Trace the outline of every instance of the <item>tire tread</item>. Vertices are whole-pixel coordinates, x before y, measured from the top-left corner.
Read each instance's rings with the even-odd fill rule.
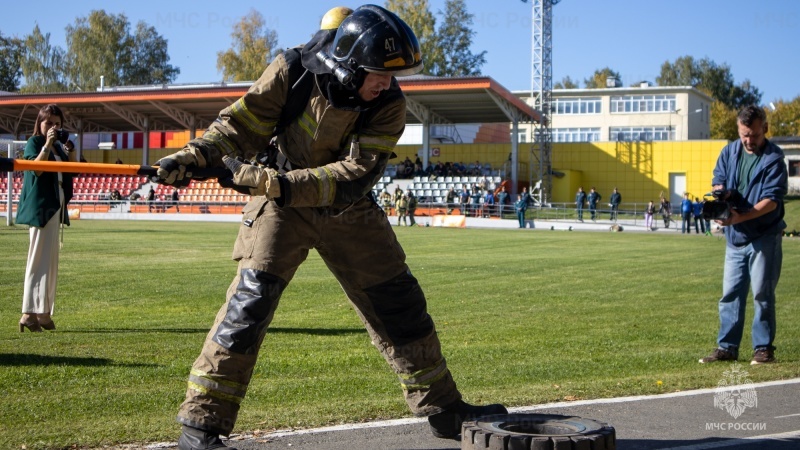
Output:
[[[586,428],[585,432],[579,432],[573,435],[556,435],[552,436],[524,433],[513,431],[498,430],[496,426],[492,427],[482,426],[479,420],[467,421],[462,424],[461,450],[616,450],[616,438],[615,429],[607,423],[570,416],[563,416],[548,414],[509,414],[508,416],[520,421],[529,420],[539,423],[569,419],[571,423],[579,422]]]

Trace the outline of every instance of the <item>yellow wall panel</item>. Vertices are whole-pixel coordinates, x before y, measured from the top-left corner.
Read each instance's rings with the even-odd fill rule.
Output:
[[[687,190],[693,196],[700,197],[710,190],[712,172],[718,155],[728,141],[716,140],[703,141],[558,143],[553,144],[552,159],[553,169],[565,174],[563,178],[554,177],[551,201],[555,203],[572,203],[578,186],[583,186],[587,192],[593,185],[603,196],[603,201],[607,201],[614,186],[618,187],[625,203],[642,203],[656,199],[660,191],[669,192],[670,173],[685,173]],[[496,170],[504,167],[511,151],[511,145],[507,144],[432,144],[431,148],[439,148],[439,156],[428,158],[433,162],[462,162],[467,165],[477,160],[483,164],[488,163]],[[141,164],[142,149],[105,151],[101,150],[84,150],[84,155],[88,161],[113,163],[119,156],[125,163]],[[175,133],[167,144],[172,148],[150,150],[149,165],[183,145],[189,137],[188,131]],[[518,156],[520,164],[518,171],[521,181],[526,182],[531,162],[531,144],[520,143]],[[422,145],[403,145],[395,147],[396,158],[389,163],[397,164],[407,157],[414,161]],[[204,130],[198,130],[197,136],[201,136]]]

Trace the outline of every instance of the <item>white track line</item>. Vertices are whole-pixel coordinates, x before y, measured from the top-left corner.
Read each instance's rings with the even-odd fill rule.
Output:
[[[406,418],[362,423],[346,424],[309,429],[295,430],[280,430],[275,432],[257,436],[245,434],[230,436],[236,440],[255,438],[260,439],[267,439],[329,432],[346,431],[407,425],[420,423],[427,420],[423,418]],[[672,398],[716,393],[716,388],[702,389],[661,394],[598,399],[567,402],[559,402],[530,406],[509,408],[509,412],[514,413],[528,412],[542,409],[603,404],[632,402],[656,399]],[[800,383],[800,378],[739,385],[742,388],[756,388],[781,385],[796,384]],[[675,447],[684,450],[698,450],[708,448],[719,448],[717,447],[701,447],[690,446],[686,447]],[[700,445],[708,445],[713,444],[718,445],[729,441],[718,442]],[[797,436],[799,432],[794,432],[791,436]],[[748,439],[770,439],[765,437]],[[163,445],[163,443],[154,445]]]

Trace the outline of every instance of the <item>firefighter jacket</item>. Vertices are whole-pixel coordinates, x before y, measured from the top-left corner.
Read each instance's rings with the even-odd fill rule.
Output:
[[[382,192],[379,198],[380,202],[383,207],[388,208],[392,207],[392,195],[387,192]]]
[[[408,200],[406,197],[401,197],[397,202],[396,204],[396,208],[400,211],[405,212],[408,208]]]
[[[291,121],[275,140],[278,151],[290,164],[290,169],[278,177],[281,187],[281,197],[275,200],[279,206],[303,207],[346,206],[364,197],[381,177],[394,148],[404,129],[406,111],[405,100],[395,80],[389,90],[383,92],[377,100],[364,104],[355,91],[346,92],[331,86],[330,77],[317,74],[310,97],[303,113]],[[206,159],[208,167],[224,167],[222,160],[223,155],[252,159],[267,148],[275,132],[290,89],[288,65],[283,55],[279,55],[269,66],[243,97],[220,112],[219,117],[202,137],[188,142],[187,147],[200,151]],[[335,98],[341,107],[335,108],[329,98]],[[359,117],[368,113],[369,120]]]

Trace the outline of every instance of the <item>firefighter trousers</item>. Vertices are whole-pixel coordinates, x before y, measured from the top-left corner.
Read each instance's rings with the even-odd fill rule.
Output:
[[[226,302],[221,308],[190,373],[186,397],[178,412],[178,421],[185,425],[228,436],[234,427],[240,405],[246,393],[261,345],[282,293],[311,249],[315,249],[339,282],[366,328],[372,341],[399,378],[407,403],[414,415],[423,416],[440,412],[443,407],[461,398],[443,357],[433,321],[427,312],[424,294],[405,262],[405,255],[385,214],[377,204],[365,198],[338,215],[333,208],[282,208],[262,197],[257,197],[244,206],[242,223],[232,256],[239,261],[238,272],[228,290]]]

